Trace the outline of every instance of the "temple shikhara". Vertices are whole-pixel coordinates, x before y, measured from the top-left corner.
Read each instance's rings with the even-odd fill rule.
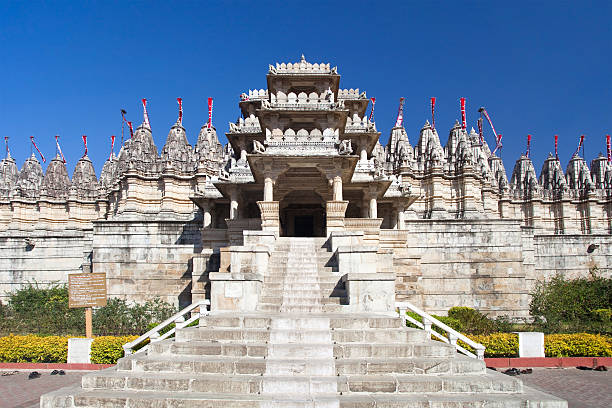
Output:
[[[268,66],[266,89],[251,90],[239,96],[239,119],[227,128],[227,145],[223,146],[209,116],[192,148],[180,117],[170,130],[161,152],[155,145],[145,106],[144,121],[121,147],[118,156],[111,154],[98,178],[87,154],[78,161],[71,180],[60,153],[49,164],[45,173],[34,154],[19,169],[10,153],[0,166],[0,297],[28,282],[66,282],[70,272],[105,272],[109,295],[139,302],[159,297],[181,308],[199,307],[199,324],[193,328],[178,324],[174,339],[154,338],[146,351],[121,358],[117,367],[84,376],[82,384],[43,396],[41,407],[112,406],[338,407],[513,406],[566,407],[566,402],[526,387],[518,379],[486,371],[482,351],[474,345],[472,358],[456,353],[457,336],[449,335],[448,344],[433,341],[428,331],[407,328],[395,309],[444,314],[452,306],[469,306],[493,316],[529,317],[529,293],[535,281],[560,273],[568,277],[585,276],[594,269],[609,277],[612,258],[612,164],[602,155],[588,164],[576,153],[565,166],[553,155],[546,159],[538,176],[529,155],[519,157],[508,178],[503,162],[474,129],[468,130],[464,119],[451,126],[444,147],[432,116],[417,133],[403,128],[402,109],[384,147],[371,112],[371,100],[360,89],[341,89],[338,69],[327,64],[301,61]]]

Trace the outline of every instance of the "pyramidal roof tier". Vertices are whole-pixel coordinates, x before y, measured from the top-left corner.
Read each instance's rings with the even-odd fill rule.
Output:
[[[187,139],[185,130],[183,126],[177,122],[171,128],[161,153],[161,159],[166,169],[174,169],[183,173],[191,173],[195,168],[195,163],[193,150]]]
[[[77,163],[74,170],[72,178],[72,186],[78,199],[85,200],[95,200],[98,195],[98,190],[99,186],[95,170],[91,161],[88,156],[84,155]]]
[[[38,197],[40,188],[43,178],[43,171],[41,165],[33,153],[24,163],[17,180],[16,189],[16,194],[21,197],[30,199]]]
[[[114,183],[116,179],[116,173],[118,160],[114,153],[110,157],[104,164],[99,181],[100,186],[105,189],[109,189]]]
[[[9,197],[17,181],[19,173],[15,160],[8,154],[6,158],[0,161],[0,199]]]
[[[49,164],[42,182],[40,192],[41,196],[43,196],[55,199],[65,199],[68,197],[68,193],[71,186],[71,182],[64,162],[58,154]]]

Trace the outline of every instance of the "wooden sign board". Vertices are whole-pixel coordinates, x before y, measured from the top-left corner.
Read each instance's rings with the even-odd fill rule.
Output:
[[[79,274],[69,274],[69,308],[75,308],[104,306],[107,304],[106,273],[81,273]]]

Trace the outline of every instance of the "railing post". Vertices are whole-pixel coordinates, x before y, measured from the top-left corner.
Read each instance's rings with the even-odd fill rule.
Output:
[[[159,332],[155,332],[149,336],[150,339],[150,343],[155,343],[153,342],[159,341],[160,336]]]
[[[424,329],[431,337],[431,335],[432,327],[431,329],[432,323],[427,317],[423,316],[423,323]]]
[[[455,347],[456,349],[458,338],[457,336],[450,332],[447,334],[448,340],[449,338],[449,343]]]
[[[180,324],[185,322],[185,319],[183,315],[182,315],[173,320],[175,324],[175,329],[182,328],[183,326],[184,325]]]
[[[132,348],[128,346],[126,345],[128,344],[125,344],[122,346],[124,351],[124,356],[125,356],[133,354]]]
[[[480,349],[476,349],[477,358],[480,360],[484,360],[485,350],[486,349],[482,349],[478,348]]]

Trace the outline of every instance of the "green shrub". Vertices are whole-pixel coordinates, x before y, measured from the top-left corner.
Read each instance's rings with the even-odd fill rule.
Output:
[[[588,278],[580,278],[572,280],[565,280],[561,275],[557,275],[547,282],[541,281],[537,282],[531,295],[530,314],[535,318],[535,322],[544,332],[568,332],[585,331],[595,333],[612,333],[612,325],[610,321],[605,319],[606,313],[594,311],[612,308],[612,279],[600,277],[593,271],[592,276]]]
[[[469,335],[468,337],[472,340],[485,346],[485,357],[518,357],[519,346],[518,339],[518,335],[513,333],[492,333],[485,335]],[[471,351],[474,351],[463,342],[460,342],[461,345]]]
[[[46,287],[40,287],[35,283],[31,283],[10,295],[8,305],[0,307],[0,334],[18,333],[23,334],[31,333],[45,335],[57,334],[77,336],[84,334],[84,310],[80,308],[69,309],[68,304],[68,288],[64,285],[53,285]],[[149,325],[155,326],[176,312],[175,308],[171,305],[158,299],[152,300],[142,304],[131,304],[121,299],[109,299],[106,306],[99,308],[94,308],[93,319],[93,327],[95,335],[124,335],[143,334]]]
[[[136,339],[138,336],[122,336],[118,337],[112,336],[102,336],[94,339],[91,346],[91,362],[97,364],[115,364],[119,358],[123,357],[124,355],[123,345]]]
[[[11,335],[4,337],[0,337],[0,362],[23,362],[46,363],[65,363],[67,360],[67,353],[68,337],[52,336],[43,337],[32,335]]]
[[[596,309],[591,312],[592,315],[594,320],[602,322],[610,322],[612,319],[612,309]]]
[[[490,319],[484,314],[474,309],[467,307],[454,307],[448,310],[448,316],[461,322],[461,325],[464,333],[469,334],[489,334],[498,331],[498,325],[495,321]]]
[[[550,334],[545,336],[544,344],[545,348],[545,355],[548,357],[612,357],[612,337],[600,335],[584,333],[575,333],[573,334]]]

